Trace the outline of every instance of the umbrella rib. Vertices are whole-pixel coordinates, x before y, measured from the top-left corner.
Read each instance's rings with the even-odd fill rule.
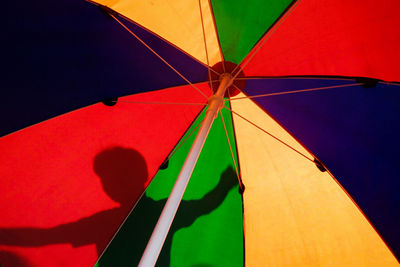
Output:
[[[245,62],[244,58],[243,61],[235,67],[236,68],[232,71],[233,79],[235,79],[239,74],[252,59],[259,51],[263,46],[266,42],[268,40],[269,40],[272,35],[280,26],[293,11],[301,1],[302,0],[298,0],[290,9],[279,21],[275,26],[273,26],[272,30],[268,32],[266,37],[262,41]],[[241,70],[237,72],[237,73],[233,75],[233,74],[239,67],[240,66],[241,66]],[[257,45],[258,44],[254,45],[257,46]]]
[[[242,116],[236,112],[229,108],[224,105],[223,107],[228,110],[232,112],[235,115],[243,119],[244,120],[257,128],[270,136],[281,143],[295,152],[302,156],[308,160],[312,162],[314,162],[314,160],[310,158],[293,147],[283,141],[270,133],[254,123]]]
[[[185,139],[181,140],[183,141],[179,143],[168,156],[166,160],[165,161],[169,160],[177,151],[190,137],[201,125],[203,121],[202,119],[196,126],[185,138]]]
[[[317,80],[332,80],[345,81],[354,80],[354,78],[353,77],[339,76],[325,76],[327,77],[321,76],[313,76],[309,75],[311,76],[253,76],[241,77],[237,77],[236,80],[268,80],[287,79],[292,79]]]
[[[281,92],[272,93],[257,95],[243,97],[233,98],[230,100],[235,100],[246,99],[250,98],[251,99],[255,98],[271,96],[280,95],[292,94],[297,93],[315,91],[319,91],[337,88],[349,87],[358,85],[362,85],[359,83],[354,83],[352,84],[348,84],[331,86],[314,88],[297,90]]]
[[[219,40],[218,32],[216,24],[215,16],[211,2],[211,0],[207,0],[209,8],[210,8],[211,18],[212,16],[212,22],[216,36],[217,41],[218,45],[218,49],[221,57],[222,63],[223,73],[226,73],[225,63],[225,59],[221,48],[220,38]],[[212,70],[215,72],[213,69]]]
[[[201,20],[202,26],[203,39],[204,43],[206,57],[207,63],[208,74],[211,87],[211,88],[214,93],[213,84],[211,81],[212,79],[211,77],[211,73],[209,61],[209,57],[208,53],[206,37],[205,32],[205,30],[203,16],[201,4],[201,0],[199,0],[199,8]]]
[[[391,85],[400,86],[400,84],[397,82],[388,82],[384,81],[383,83],[387,85]]]
[[[127,220],[135,209],[141,199],[146,192],[146,190],[144,190],[132,208],[129,213],[125,218],[123,222],[120,225],[118,229],[115,233],[111,239],[108,243],[106,247],[103,251],[99,256],[97,261],[98,263],[100,259],[106,251],[117,235]],[[172,156],[186,141],[199,127],[201,124],[203,120],[199,122],[199,123],[188,135],[178,146],[176,146],[170,154],[165,161],[169,160]]]
[[[207,95],[200,90],[183,75],[171,65],[162,57],[148,45],[140,38],[134,33],[123,23],[119,20],[112,14],[110,12],[110,16],[112,17],[124,28],[132,35],[141,43],[155,55],[184,80],[197,91],[201,94],[207,99],[208,99]]]
[[[220,115],[223,125],[225,133],[228,143],[230,151],[235,168],[235,169],[237,176],[240,188],[243,189],[243,184],[239,174],[238,167],[234,156],[233,151],[229,138],[226,126],[223,115],[221,111],[219,111]]]
[[[169,102],[155,102],[137,101],[132,101],[117,100],[111,102],[120,103],[124,103],[141,104],[147,104],[164,105],[194,105],[205,106],[208,104],[206,103],[193,103]]]

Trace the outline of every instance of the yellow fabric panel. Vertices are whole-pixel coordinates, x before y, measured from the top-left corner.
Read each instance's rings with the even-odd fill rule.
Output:
[[[387,266],[398,266],[397,261],[382,240],[352,201],[330,175],[326,172],[320,172],[313,163],[283,145],[239,117],[233,115],[235,128],[241,173],[245,188],[244,196],[245,254],[246,266]],[[271,118],[255,104],[248,99],[231,101],[233,110],[286,142],[311,158],[313,157]]]
[[[204,42],[199,0],[164,0],[160,1],[148,0],[140,0],[135,1],[129,0],[96,0],[95,2],[109,7],[158,35],[205,64],[207,64],[207,60]],[[223,59],[220,50],[211,10],[210,5],[208,0],[200,0],[202,7],[201,11],[203,16],[204,28],[205,29],[209,61],[211,66]]]

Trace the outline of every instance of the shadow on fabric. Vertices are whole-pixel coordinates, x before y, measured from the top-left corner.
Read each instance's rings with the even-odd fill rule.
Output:
[[[122,227],[113,241],[99,260],[98,267],[109,266],[136,266],[139,262],[143,252],[165,204],[167,199],[155,201],[144,194]],[[236,175],[232,167],[228,167],[220,176],[218,184],[200,199],[192,200],[182,200],[157,262],[157,266],[170,266],[172,242],[175,233],[179,230],[190,226],[200,217],[210,213],[221,205],[228,193],[237,183]],[[196,238],[201,238],[201,236],[193,236],[192,242],[196,242]],[[200,264],[196,266],[211,266],[208,264]],[[192,244],[186,244],[188,247]]]
[[[143,156],[136,150],[119,147],[115,147],[103,151],[95,156],[93,166],[95,172],[100,179],[104,192],[121,206],[111,209],[102,211],[75,221],[63,224],[50,228],[35,228],[31,227],[17,228],[0,228],[0,245],[4,245],[24,247],[36,247],[54,244],[70,243],[73,247],[78,247],[92,244],[96,245],[98,256],[102,253],[120,225],[123,218],[125,218],[137,200],[131,196],[139,196],[143,191],[148,177],[147,166]],[[138,263],[164,205],[167,199],[155,201],[144,194],[118,233],[117,237],[110,245],[97,264],[101,266],[121,266],[134,265]],[[162,266],[169,266],[172,238],[175,232],[194,223],[197,218],[211,212],[221,204],[231,189],[237,184],[236,175],[233,169],[229,167],[221,175],[217,186],[200,199],[196,200],[182,201],[169,234],[166,240],[158,262]],[[2,263],[13,262],[12,266],[30,266],[25,261],[11,253],[0,253]]]
[[[14,266],[23,267],[28,267],[29,265],[29,263],[24,259],[15,253],[11,252],[12,251],[1,250],[0,253],[0,267],[6,267],[10,266],[10,267]]]
[[[74,247],[78,247],[93,244],[95,245],[99,256],[100,255],[120,225],[122,220],[125,218],[145,188],[145,183],[148,177],[146,162],[141,154],[136,150],[119,147],[114,147],[103,151],[95,156],[93,166],[95,172],[100,179],[104,192],[113,200],[119,204],[119,207],[102,211],[75,221],[63,224],[50,228],[35,228],[31,227],[17,228],[0,228],[0,245],[4,245],[24,247],[35,247],[56,244],[70,243]],[[12,255],[2,254],[2,262],[13,261]],[[10,266],[25,266],[24,264]]]

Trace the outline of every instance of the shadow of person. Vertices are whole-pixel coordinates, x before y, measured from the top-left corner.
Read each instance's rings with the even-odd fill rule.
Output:
[[[99,266],[128,266],[136,266],[140,260],[143,252],[165,204],[167,199],[164,199],[156,201],[144,194],[139,201],[110,245],[100,259],[98,263]],[[180,229],[191,226],[199,217],[210,213],[218,208],[222,203],[232,188],[238,185],[236,175],[232,167],[228,167],[220,176],[218,184],[200,199],[192,200],[182,200],[167,237],[157,262],[157,266],[170,266],[170,260],[173,237],[176,232]],[[200,239],[202,233],[198,233],[199,236],[193,236],[192,242],[196,242],[197,237]]]
[[[147,166],[143,156],[135,150],[119,147],[114,147],[103,151],[95,156],[93,164],[93,169],[100,179],[104,191],[111,199],[119,204],[118,207],[102,211],[75,221],[48,228],[33,228],[28,227],[20,228],[0,228],[0,245],[5,245],[31,247],[42,246],[52,244],[69,243],[76,247],[92,244],[95,244],[99,256],[119,227],[121,223],[126,217],[134,204],[139,198],[143,191],[145,183],[148,177]]]
[[[102,211],[81,219],[49,228],[35,228],[31,227],[17,228],[0,228],[0,245],[4,245],[28,247],[34,247],[55,244],[68,243],[75,247],[92,244],[96,245],[98,256],[102,253],[113,236],[136,202],[135,208],[131,213],[106,251],[99,260],[99,266],[126,266],[126,262],[134,264],[138,263],[157,220],[167,199],[156,201],[143,194],[138,203],[137,200],[144,190],[148,175],[146,162],[141,154],[135,150],[119,147],[114,147],[103,151],[95,156],[93,166],[95,173],[99,176],[104,191],[112,200],[119,203],[119,207]],[[177,230],[189,226],[199,217],[209,213],[221,204],[230,190],[236,183],[236,175],[230,166],[221,176],[218,185],[199,200],[182,201],[171,229],[158,262],[165,266],[169,266],[172,237]]]
[[[29,265],[29,263],[24,259],[18,255],[10,251],[0,250],[0,267],[16,267],[14,266],[23,267],[28,267]]]

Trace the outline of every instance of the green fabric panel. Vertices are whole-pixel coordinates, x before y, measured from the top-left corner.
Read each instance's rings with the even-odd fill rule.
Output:
[[[231,155],[220,115],[214,122],[190,181],[156,266],[243,266],[243,232],[242,199],[238,191],[238,184]],[[105,266],[136,266],[140,259],[149,238],[173,186],[195,137],[194,133],[190,138],[179,148],[169,161],[169,165],[167,169],[159,171],[127,220],[96,265],[100,267]],[[231,117],[228,110],[223,110],[224,116],[235,155],[236,151]],[[204,117],[204,111],[192,127],[193,129]]]
[[[269,28],[279,17],[285,10],[293,0],[271,0],[267,1],[263,0],[211,0],[213,10],[222,52],[226,61],[230,61],[239,64]]]

